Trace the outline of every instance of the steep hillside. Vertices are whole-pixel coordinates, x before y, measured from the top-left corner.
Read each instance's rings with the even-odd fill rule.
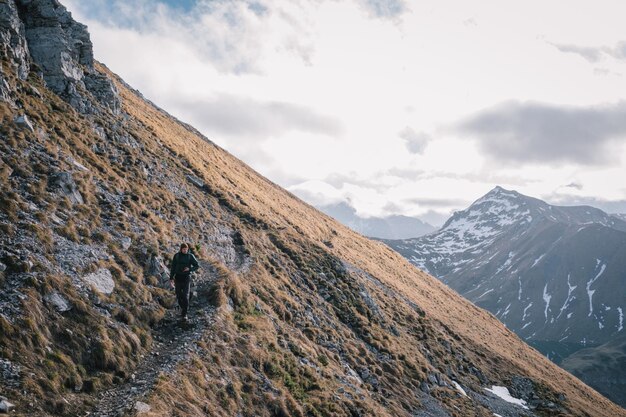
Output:
[[[417,239],[386,242],[407,257],[411,262],[436,276],[476,304],[492,312],[509,328],[558,363],[572,353],[580,349],[605,343],[624,333],[623,313],[626,308],[626,294],[622,291],[626,266],[626,222],[591,207],[562,207],[552,206],[542,201],[497,187],[464,210],[454,214],[438,232]]]
[[[0,408],[12,403],[17,415],[89,415],[343,416],[493,416],[571,415],[618,416],[626,413],[527,346],[492,315],[472,305],[432,277],[420,271],[384,245],[358,235],[261,176],[191,128],[163,112],[92,59],[86,30],[53,0],[1,0],[0,5],[0,39],[3,51],[0,114],[0,387]],[[190,325],[180,325],[174,318],[172,293],[167,289],[164,263],[181,241],[193,242],[202,261]],[[507,386],[513,396],[527,400],[527,409],[499,399],[493,386]],[[49,54],[32,53],[46,40]]]

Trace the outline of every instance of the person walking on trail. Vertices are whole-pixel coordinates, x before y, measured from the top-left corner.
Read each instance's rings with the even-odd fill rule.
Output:
[[[170,285],[175,286],[175,291],[178,303],[181,309],[181,318],[186,321],[188,312],[190,293],[191,279],[190,274],[198,269],[199,265],[197,260],[193,254],[189,252],[189,246],[184,242],[180,247],[180,251],[174,255],[171,265],[170,272]]]

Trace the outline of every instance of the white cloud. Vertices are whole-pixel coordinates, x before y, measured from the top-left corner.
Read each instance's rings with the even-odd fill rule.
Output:
[[[585,167],[572,157],[558,164],[536,158],[528,165],[498,162],[489,157],[491,151],[446,128],[498,103],[509,101],[551,103],[560,107],[592,108],[600,103],[616,103],[623,99],[626,77],[618,77],[626,68],[626,59],[601,60],[603,76],[577,54],[585,53],[593,59],[593,51],[574,50],[576,45],[611,45],[615,57],[626,34],[622,16],[626,13],[626,4],[616,0],[601,0],[591,9],[583,0],[546,2],[535,0],[518,4],[485,2],[410,2],[398,0],[199,1],[192,14],[149,0],[72,0],[65,2],[78,20],[89,24],[96,57],[158,105],[196,127],[264,175],[295,192],[312,194],[311,199],[350,199],[361,215],[448,213],[454,205],[472,201],[498,184],[532,195],[549,195],[564,184],[578,183],[582,189],[568,188],[589,197],[626,200],[626,191],[618,179],[626,177],[626,148],[612,147],[614,166]],[[570,46],[571,53],[563,53],[545,41]]]

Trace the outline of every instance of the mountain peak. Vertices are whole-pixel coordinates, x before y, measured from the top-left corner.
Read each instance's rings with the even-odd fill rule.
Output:
[[[495,198],[501,198],[509,200],[512,199],[517,199],[521,198],[525,196],[514,190],[508,190],[498,185],[496,186],[486,194],[475,202],[474,204]]]

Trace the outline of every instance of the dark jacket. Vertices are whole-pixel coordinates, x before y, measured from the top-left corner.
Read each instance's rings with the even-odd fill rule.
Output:
[[[173,279],[177,276],[181,277],[188,276],[191,272],[196,271],[199,267],[198,262],[194,255],[189,252],[185,254],[181,252],[179,252],[174,255],[171,265],[170,270],[170,279]],[[189,268],[189,271],[183,272],[184,268]]]

